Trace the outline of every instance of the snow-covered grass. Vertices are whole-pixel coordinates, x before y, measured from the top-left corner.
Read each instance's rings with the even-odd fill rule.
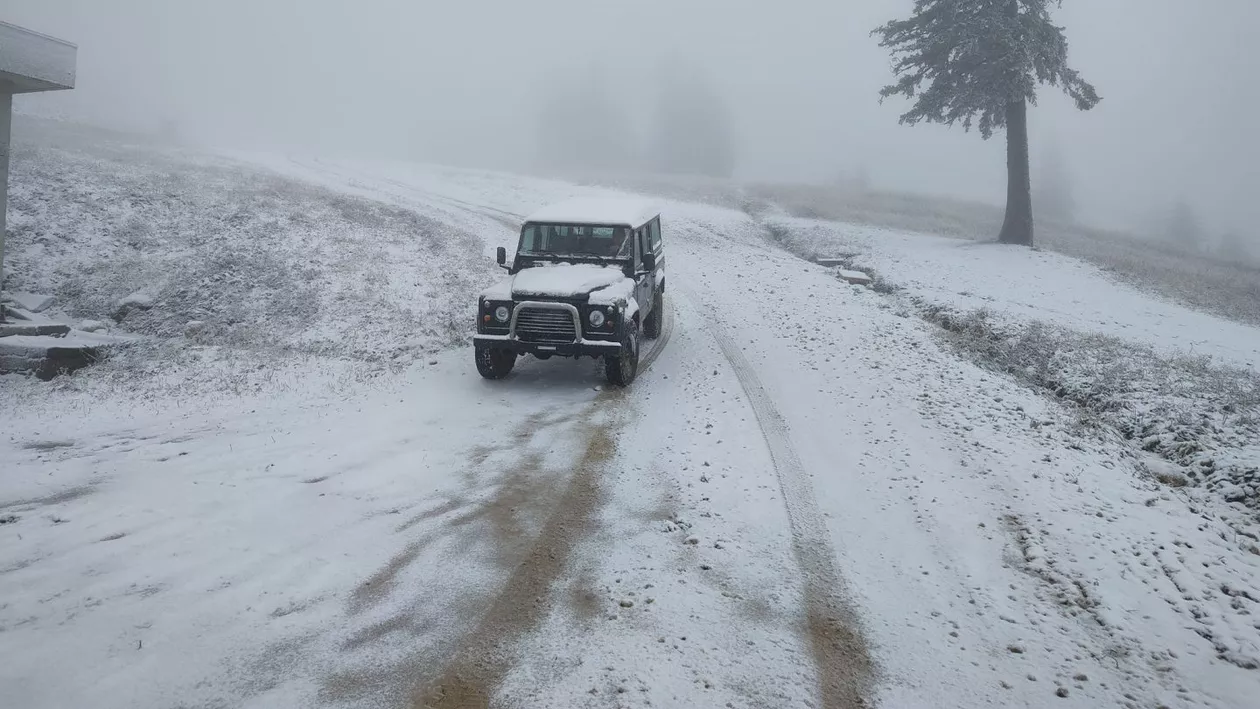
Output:
[[[56,295],[59,315],[72,323],[85,319],[109,322],[113,330],[147,336],[83,377],[147,379],[188,363],[193,378],[208,360],[225,357],[268,367],[283,359],[334,358],[373,368],[409,363],[427,354],[468,341],[478,291],[496,272],[480,236],[460,226],[402,207],[326,189],[243,164],[120,139],[65,140],[76,133],[53,123],[27,120],[17,123],[14,139],[6,288]]]
[[[1131,285],[1221,317],[1260,327],[1260,263],[1225,261],[1209,255],[1184,252],[1169,246],[1091,229],[1052,227],[1044,230],[1046,248],[1090,262],[1106,270]]]
[[[777,244],[806,259],[841,254],[851,255],[855,264],[868,269],[923,301],[963,312],[982,308],[1020,321],[1041,320],[1075,330],[1115,336],[1154,347],[1165,354],[1209,355],[1217,361],[1247,368],[1260,365],[1260,328],[1195,310],[1176,300],[1154,296],[1087,262],[1053,252],[944,238],[879,228],[765,214],[764,223],[775,233]]]
[[[1260,508],[1260,376],[1254,371],[1214,364],[1206,356],[1161,356],[1149,347],[1098,334],[1083,334],[1041,322],[1017,323],[994,321],[984,309],[962,315],[928,307],[925,314],[949,332],[949,340],[977,361],[1078,407],[1083,428],[1115,431],[1141,451],[1152,453],[1173,466],[1146,459],[1142,463],[1154,479],[1172,486],[1201,485],[1220,494],[1224,500]],[[1260,518],[1253,514],[1238,529],[1249,537],[1260,532],[1255,526]],[[1260,550],[1260,546],[1248,542],[1247,547]]]

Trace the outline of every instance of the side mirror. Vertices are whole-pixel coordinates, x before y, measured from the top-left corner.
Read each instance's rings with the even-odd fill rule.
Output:
[[[497,264],[501,266],[506,263],[506,251],[505,247],[498,247],[496,253],[496,258]]]
[[[644,269],[648,271],[656,271],[656,258],[655,254],[651,252],[646,252],[642,257]]]

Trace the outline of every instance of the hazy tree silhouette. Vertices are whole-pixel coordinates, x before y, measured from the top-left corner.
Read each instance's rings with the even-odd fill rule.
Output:
[[[548,90],[538,113],[537,138],[537,162],[545,168],[613,170],[623,169],[637,156],[636,139],[629,117],[624,109],[618,106],[606,88],[603,72],[598,68],[591,68],[582,74],[558,79]]]
[[[1218,257],[1237,263],[1253,263],[1256,259],[1254,249],[1254,244],[1249,244],[1238,231],[1228,231],[1222,236],[1218,250]]]
[[[1073,222],[1076,218],[1076,206],[1072,186],[1072,181],[1062,157],[1060,146],[1056,143],[1052,143],[1045,153],[1037,176],[1032,185],[1032,192],[1039,211],[1052,219],[1062,222]]]
[[[1036,102],[1039,83],[1060,87],[1082,111],[1094,107],[1100,99],[1094,88],[1067,65],[1067,42],[1062,28],[1051,22],[1050,5],[1060,6],[1062,0],[916,0],[911,18],[889,22],[873,31],[882,46],[891,50],[897,81],[881,90],[881,100],[900,94],[914,101],[912,108],[901,116],[900,123],[911,125],[924,121],[953,125],[960,122],[966,131],[975,125],[986,140],[997,130],[1006,129],[1007,140],[1008,193],[1005,219],[999,238],[1004,243],[1032,245],[1034,233],[1030,181],[1027,106]]]
[[[697,66],[677,59],[671,59],[661,64],[658,80],[659,91],[655,115],[652,154],[654,165],[661,172],[705,175],[715,177],[731,177],[736,163],[735,143],[728,106]]]
[[[1174,204],[1168,214],[1164,223],[1163,237],[1166,242],[1183,250],[1196,252],[1202,250],[1204,237],[1203,227],[1196,211],[1188,201],[1181,199]]]

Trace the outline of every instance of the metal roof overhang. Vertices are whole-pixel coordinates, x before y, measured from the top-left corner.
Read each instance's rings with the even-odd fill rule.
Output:
[[[57,90],[73,89],[75,85],[77,48],[74,44],[0,21],[0,83],[7,93],[26,93]]]

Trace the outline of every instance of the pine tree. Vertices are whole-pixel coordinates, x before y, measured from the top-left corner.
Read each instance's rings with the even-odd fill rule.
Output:
[[[1082,111],[1091,109],[1101,100],[1093,87],[1067,65],[1067,41],[1062,28],[1051,23],[1050,5],[1060,6],[1062,0],[916,0],[911,18],[889,22],[872,32],[881,38],[880,46],[891,49],[897,81],[881,90],[881,100],[900,94],[915,101],[910,110],[900,117],[901,124],[914,125],[924,121],[952,125],[960,122],[966,131],[975,125],[986,140],[997,130],[1006,129],[1007,139],[1008,194],[1005,219],[999,238],[1004,243],[1033,245],[1033,229],[1027,124],[1027,104],[1036,105],[1038,84],[1060,87]]]

